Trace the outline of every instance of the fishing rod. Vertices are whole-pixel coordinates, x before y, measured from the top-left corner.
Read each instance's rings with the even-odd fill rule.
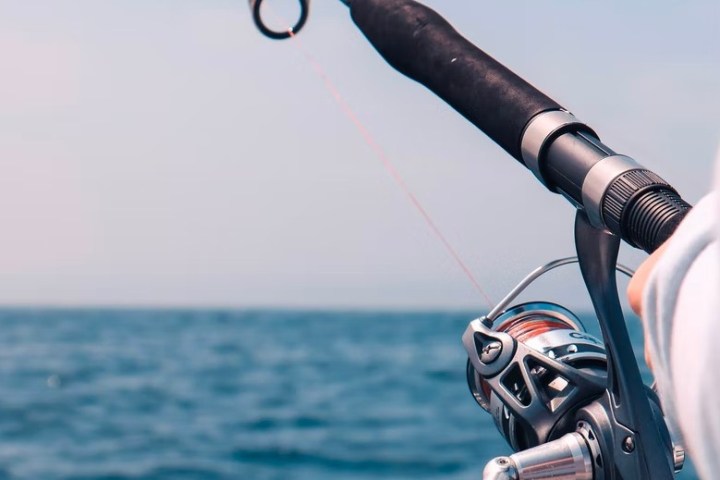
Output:
[[[484,479],[581,479],[590,480],[641,479],[668,480],[682,467],[685,451],[671,440],[657,395],[643,384],[627,331],[617,289],[616,270],[632,274],[617,263],[620,240],[651,253],[669,238],[691,207],[669,183],[628,156],[619,154],[600,141],[594,129],[460,35],[440,14],[413,0],[340,0],[349,7],[352,20],[378,52],[394,68],[430,89],[531,171],[549,191],[563,195],[576,209],[574,232],[577,258],[557,260],[534,271],[487,314],[471,322],[463,335],[463,344],[468,354],[467,379],[473,398],[494,417],[497,427],[516,453],[490,461],[484,469]],[[602,341],[585,332],[577,317],[564,307],[546,301],[511,305],[515,298],[531,283],[550,270],[571,263],[578,263],[602,333]],[[273,39],[291,38],[302,28],[308,16],[309,0],[299,0],[301,11],[297,24],[284,32],[271,30],[263,23],[260,0],[249,0],[254,20],[261,32]]]

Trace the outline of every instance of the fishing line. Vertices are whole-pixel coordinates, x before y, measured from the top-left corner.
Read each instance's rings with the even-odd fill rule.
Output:
[[[430,229],[444,246],[479,294],[483,296],[488,305],[492,305],[492,301],[481,286],[467,265],[456,250],[445,236],[416,196],[409,187],[381,146],[377,143],[372,135],[342,96],[323,68],[315,58],[311,56],[303,46],[299,38],[289,29],[290,35],[296,45],[318,75],[323,81],[327,89],[343,112],[354,125],[366,143],[372,150],[393,179],[420,214]]]
[[[463,272],[473,287],[484,299],[491,308],[493,303],[489,296],[481,286],[458,252],[449,241],[416,196],[409,187],[381,146],[376,142],[373,136],[339,92],[339,90],[329,77],[319,61],[314,58],[304,46],[292,28],[288,28],[287,33],[300,53],[310,65],[323,82],[326,88],[337,104],[354,126],[365,142],[375,154],[386,170],[424,220],[426,224]],[[269,7],[268,11],[273,17],[279,18]]]

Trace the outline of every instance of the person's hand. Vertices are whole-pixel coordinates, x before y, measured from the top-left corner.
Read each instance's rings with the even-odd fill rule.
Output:
[[[642,298],[643,292],[650,274],[659,259],[666,249],[668,242],[665,242],[642,263],[637,269],[630,281],[627,290],[627,294],[630,305],[632,309],[637,315],[642,317]]]
[[[642,318],[642,298],[649,276],[659,259],[663,254],[669,242],[665,242],[640,265],[631,279],[627,289],[627,294],[630,306],[635,313]],[[652,366],[649,354],[647,337],[645,343],[645,359],[648,366],[652,369]]]

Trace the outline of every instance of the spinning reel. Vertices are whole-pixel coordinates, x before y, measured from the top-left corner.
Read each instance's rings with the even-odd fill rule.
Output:
[[[514,299],[542,275],[558,267],[579,262],[577,257],[558,260],[538,268],[526,277],[484,317],[471,322],[463,335],[463,343],[468,354],[467,379],[470,390],[477,403],[492,416],[500,432],[517,454],[492,460],[485,468],[484,479],[605,479],[618,478],[603,458],[604,443],[603,433],[611,427],[609,419],[603,417],[603,400],[608,381],[608,360],[604,342],[588,333],[580,320],[568,309],[551,302],[531,302],[510,306]],[[647,392],[657,424],[665,426],[657,397],[649,387]],[[685,453],[678,447],[673,450],[673,466],[676,472],[682,468]],[[663,427],[662,436],[667,448],[672,450],[668,429]],[[617,270],[631,277],[634,272],[619,264]],[[632,441],[626,441],[622,448],[633,449]]]

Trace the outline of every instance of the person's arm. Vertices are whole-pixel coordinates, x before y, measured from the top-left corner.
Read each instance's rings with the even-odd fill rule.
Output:
[[[645,354],[656,378],[658,391],[668,423],[675,436],[691,454],[703,478],[718,478],[720,474],[720,375],[720,338],[717,334],[720,318],[720,247],[716,239],[718,195],[712,194],[704,198],[688,215],[671,238],[639,267],[628,288],[628,297],[632,308],[641,316],[645,331]]]

